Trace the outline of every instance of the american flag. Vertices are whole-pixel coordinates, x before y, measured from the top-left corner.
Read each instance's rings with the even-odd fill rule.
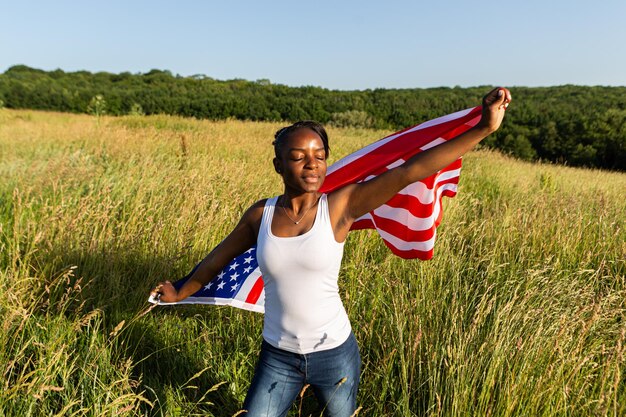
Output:
[[[443,212],[441,202],[443,196],[453,197],[456,193],[461,169],[461,158],[429,177],[408,186],[383,205],[355,221],[351,230],[376,229],[391,251],[402,258],[427,260],[432,258],[437,226],[441,223]],[[479,106],[437,118],[392,134],[345,157],[329,167],[321,192],[328,193],[347,184],[367,181],[388,170],[400,165],[412,156],[455,137],[476,125],[481,117],[481,107]],[[230,262],[215,278],[199,291],[181,302],[160,304],[204,304],[227,305],[258,312],[264,312],[264,299],[263,280],[255,257],[256,245]],[[199,265],[195,266],[190,274],[173,284],[178,290],[193,274]],[[158,302],[151,298],[150,302]]]
[[[231,261],[215,278],[194,294],[177,303],[164,303],[159,301],[158,304],[162,305],[185,304],[201,304],[226,305],[262,313],[264,312],[264,287],[261,273],[256,258],[256,245],[255,245]],[[172,284],[178,291],[185,282],[192,276],[200,264],[199,262],[188,275]],[[155,299],[151,297],[149,301],[155,303]]]

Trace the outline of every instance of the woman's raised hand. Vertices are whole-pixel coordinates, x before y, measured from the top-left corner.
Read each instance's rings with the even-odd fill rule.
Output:
[[[488,92],[483,98],[482,107],[482,117],[477,126],[486,129],[490,133],[496,131],[500,126],[502,122],[506,108],[511,101],[511,94],[508,89],[502,87],[498,87]]]
[[[177,291],[170,281],[165,281],[159,283],[153,290],[151,293],[151,296],[159,301],[167,303],[172,302],[176,302],[178,293]]]

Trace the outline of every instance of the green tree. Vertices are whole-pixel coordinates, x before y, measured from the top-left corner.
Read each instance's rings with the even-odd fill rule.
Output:
[[[106,112],[106,101],[102,95],[97,95],[92,97],[87,108],[87,112],[98,117],[103,116]]]
[[[145,115],[145,112],[143,110],[142,106],[138,103],[133,103],[129,112],[129,115],[136,116],[141,116]]]
[[[535,159],[537,155],[530,142],[525,136],[521,135],[514,136],[509,134],[510,135],[505,136],[499,148],[505,152],[511,155],[521,159],[527,160],[531,160]]]
[[[337,127],[352,127],[369,128],[373,126],[374,122],[371,116],[367,112],[359,110],[350,110],[342,112],[332,113],[330,119],[330,124]]]

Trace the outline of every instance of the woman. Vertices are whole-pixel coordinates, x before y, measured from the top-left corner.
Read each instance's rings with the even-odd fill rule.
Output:
[[[299,122],[276,132],[274,167],[284,182],[284,193],[280,196],[259,201],[250,207],[234,229],[203,261],[192,277],[177,291],[169,281],[159,283],[152,293],[164,302],[180,301],[202,288],[233,258],[257,243],[257,258],[265,283],[265,311],[261,352],[253,380],[244,404],[248,416],[284,416],[305,384],[310,385],[326,414],[332,416],[350,416],[355,412],[360,370],[360,357],[351,327],[338,293],[337,281],[344,243],[353,221],[383,204],[408,185],[429,176],[448,165],[470,150],[484,138],[499,128],[512,95],[506,88],[495,88],[483,98],[482,118],[476,126],[450,141],[417,154],[400,166],[386,172],[367,182],[347,185],[326,195],[319,192],[325,177],[329,150],[328,140],[324,127],[314,122]]]

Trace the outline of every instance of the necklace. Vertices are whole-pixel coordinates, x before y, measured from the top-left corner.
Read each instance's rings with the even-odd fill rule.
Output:
[[[294,220],[288,213],[284,204],[284,198],[281,205],[285,214],[294,224],[298,225],[303,219],[312,207],[316,205],[318,200],[319,200],[319,196],[315,203],[305,210],[304,214],[303,214],[298,221]]]

